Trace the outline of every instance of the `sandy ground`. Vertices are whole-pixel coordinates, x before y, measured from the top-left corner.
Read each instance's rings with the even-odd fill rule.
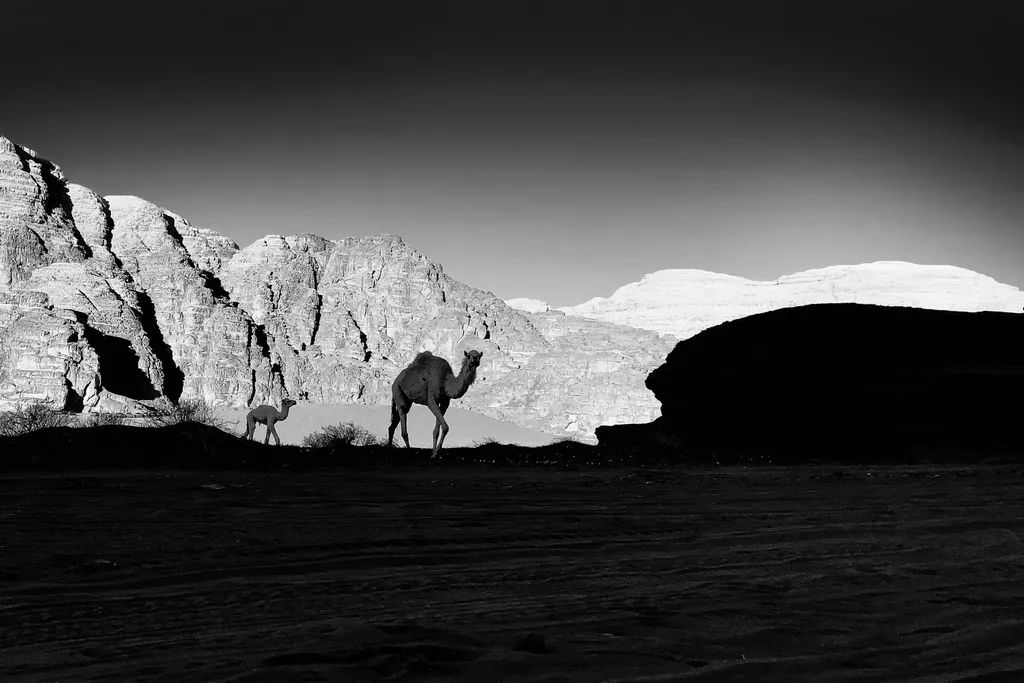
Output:
[[[277,430],[283,444],[300,445],[304,437],[328,425],[349,422],[363,427],[378,437],[386,439],[390,416],[390,406],[386,405],[311,404],[301,403],[292,409],[286,421],[278,425]],[[493,439],[500,442],[527,446],[544,445],[560,437],[530,430],[483,415],[451,406],[446,415],[450,430],[444,444],[451,447],[471,446],[485,439]],[[414,448],[429,448],[432,444],[432,432],[436,422],[429,410],[422,406],[414,406],[408,417],[409,440]],[[245,418],[249,408],[221,408],[216,411],[217,416],[225,420],[225,429],[240,434],[245,433]],[[256,434],[257,440],[264,440],[265,427],[258,425]],[[401,443],[400,432],[396,431],[396,442]]]
[[[0,477],[0,680],[156,679],[161,680],[393,680],[424,677],[470,680],[946,680],[989,674],[1020,681],[1024,675],[1024,476],[1020,468],[889,468],[576,470],[412,466],[387,470],[340,470],[300,473],[99,473],[87,475],[22,474]]]

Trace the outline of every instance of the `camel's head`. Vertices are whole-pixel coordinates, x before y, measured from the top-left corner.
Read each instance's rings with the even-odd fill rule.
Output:
[[[483,353],[484,352],[473,350],[463,352],[469,366],[474,369],[480,365]]]
[[[289,406],[294,406],[298,403],[296,401],[290,398],[284,398],[282,401],[282,407]]]

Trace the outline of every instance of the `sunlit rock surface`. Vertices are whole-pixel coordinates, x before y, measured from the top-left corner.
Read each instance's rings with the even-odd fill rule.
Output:
[[[506,304],[513,308],[530,313],[545,313],[552,309],[546,302],[535,299],[527,298],[515,298],[506,300],[505,301]]]
[[[0,138],[0,391],[0,409],[41,401],[63,409],[134,411],[171,400],[198,398],[223,407],[278,402],[284,395],[315,403],[381,404],[389,402],[391,380],[419,351],[429,350],[458,366],[463,350],[477,349],[485,352],[477,381],[458,406],[546,433],[591,440],[596,425],[652,419],[658,406],[643,389],[644,378],[668,353],[671,344],[629,328],[567,316],[535,305],[536,315],[510,307],[493,295],[450,279],[441,267],[393,235],[328,240],[314,235],[270,235],[240,250],[232,241],[136,196],[100,197],[87,188],[67,182],[56,166]]]
[[[1021,312],[1024,307],[1024,291],[972,271],[952,266],[883,261],[858,265],[835,266],[801,272],[771,281],[757,281],[700,270],[663,270],[645,276],[640,281],[623,286],[610,297],[593,299],[579,305],[559,309],[566,313],[653,331],[680,339],[686,339],[705,329],[727,321],[767,311],[817,303],[857,303],[948,310]]]
[[[111,250],[148,299],[164,346],[170,350],[170,368],[164,390],[169,399],[200,399],[219,405],[270,401],[281,397],[280,375],[265,332],[226,293],[215,275],[205,268],[222,244],[204,245],[207,233],[198,231],[180,217],[137,197],[107,196],[113,225]],[[186,247],[186,235],[195,241],[191,250]]]
[[[523,372],[511,373],[500,382],[483,382],[470,390],[477,392],[475,400],[486,402],[495,415],[538,430],[566,434],[588,441],[598,425],[645,421],[659,414],[660,404],[643,386],[647,374],[663,362],[674,343],[653,333],[553,312],[531,315],[530,320],[547,341],[547,347],[530,356]]]

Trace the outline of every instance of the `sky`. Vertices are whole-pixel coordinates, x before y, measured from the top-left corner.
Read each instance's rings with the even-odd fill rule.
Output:
[[[829,265],[891,260],[959,265],[1024,288],[1024,51],[1023,22],[1012,2],[723,0],[662,2],[588,0],[304,2],[245,1],[89,2],[54,0],[5,8],[4,52],[0,73],[0,133],[60,165],[70,179],[104,194],[136,194],[246,245],[266,234],[316,233],[330,238],[395,233],[461,281],[505,297],[534,297],[558,306],[576,304],[663,268],[698,268],[758,279]]]

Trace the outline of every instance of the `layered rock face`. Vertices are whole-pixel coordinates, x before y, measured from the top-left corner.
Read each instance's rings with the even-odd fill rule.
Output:
[[[526,372],[509,373],[502,381],[480,383],[472,388],[473,398],[485,412],[490,408],[493,415],[542,431],[567,434],[588,441],[598,425],[646,421],[659,413],[659,402],[644,388],[643,381],[648,373],[662,363],[672,347],[672,342],[653,333],[567,315],[552,311],[529,316],[532,323],[548,342],[548,347],[532,355],[525,362]]]
[[[331,241],[312,235],[267,237],[240,251],[219,272],[221,281],[233,299],[267,329],[284,372],[287,388],[317,402],[389,403],[391,381],[422,349],[452,360],[457,369],[463,350],[475,349],[485,352],[476,383],[458,405],[537,430],[589,439],[597,424],[622,422],[656,414],[657,402],[643,397],[642,378],[665,357],[671,347],[651,333],[637,338],[636,330],[564,316],[559,313],[530,316],[507,306],[493,295],[461,284],[444,274],[442,269],[392,235]]]
[[[17,146],[5,138],[0,138],[0,287],[9,288],[22,283],[30,277],[35,268],[57,262],[80,262],[91,254],[81,235],[74,226],[67,184],[60,169],[47,161],[37,158],[32,151]]]
[[[139,198],[116,196],[107,198],[112,223],[111,250],[124,269],[149,300],[161,340],[170,352],[168,379],[164,386],[164,394],[172,400],[199,398],[214,404],[245,404],[270,400],[281,396],[280,374],[264,332],[226,293],[214,274],[200,265],[219,265],[218,250],[223,254],[225,245],[217,241],[212,244],[183,219]],[[193,241],[193,249],[189,250],[187,238]]]
[[[948,310],[1021,312],[1024,307],[1024,292],[969,270],[950,266],[921,265],[891,261],[848,266],[835,266],[793,274],[771,282],[756,281],[699,270],[664,270],[647,275],[641,281],[623,286],[609,298],[596,298],[579,305],[559,309],[566,313],[654,331],[680,339],[686,339],[703,330],[730,320],[772,310],[817,303],[858,303]]]
[[[393,378],[419,351],[429,350],[458,364],[463,350],[478,349],[485,353],[476,383],[458,405],[549,433],[590,439],[596,425],[653,418],[658,406],[642,388],[643,379],[671,349],[656,336],[609,324],[545,312],[534,316],[508,306],[493,295],[459,283],[396,236],[380,236],[332,241],[313,235],[269,236],[241,250],[231,241],[135,196],[99,197],[86,188],[66,182],[59,169],[28,151],[0,138],[0,408],[38,400],[62,409],[137,411],[156,403],[197,397],[219,406],[277,402],[285,395],[318,403],[387,403]]]
[[[530,313],[546,313],[552,309],[546,302],[540,300],[528,298],[515,298],[506,300],[505,301],[506,304],[515,309]]]
[[[85,328],[73,311],[53,308],[43,294],[25,293],[16,295],[0,291],[0,396],[6,405],[16,405],[38,402],[62,408],[78,409],[98,405],[101,388],[98,354],[86,339]]]
[[[1012,447],[1018,453],[1024,437],[1019,427],[1019,397],[1024,391],[1024,363],[1019,352],[1024,342],[1024,315],[995,312],[960,312],[850,304],[792,307],[724,323],[679,343],[662,365],[649,375],[646,384],[662,404],[662,417],[650,424],[606,427],[597,430],[601,443],[613,447],[648,449],[662,446],[691,457],[736,457],[750,459],[829,459],[836,456],[866,460],[884,459],[888,453],[919,453],[926,459],[946,449],[967,449],[976,457],[995,454],[993,448]]]

